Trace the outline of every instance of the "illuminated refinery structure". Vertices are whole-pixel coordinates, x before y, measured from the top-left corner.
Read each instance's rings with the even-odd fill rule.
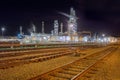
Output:
[[[51,34],[46,34],[44,31],[44,27],[45,29],[44,24],[45,24],[43,20],[42,23],[42,33],[36,33],[36,28],[34,24],[32,24],[32,30],[30,32],[30,36],[28,35],[23,35],[26,37],[22,39],[20,39],[21,44],[22,43],[33,43],[46,42],[50,42],[50,41],[54,42],[58,41],[56,42],[60,41],[63,42],[78,41],[77,28],[77,21],[76,23],[77,19],[76,14],[75,15],[75,11],[72,7],[70,10],[70,15],[65,13],[61,13],[63,12],[59,13],[69,18],[67,31],[65,32],[63,32],[63,27],[64,27],[63,23],[59,24],[58,20],[54,20],[54,30],[51,31]],[[22,33],[22,27],[20,27],[20,33]],[[60,33],[59,30],[59,25],[60,27]]]
[[[69,34],[76,34],[77,32],[77,21],[78,17],[77,19],[75,11],[72,7],[70,10],[70,15],[62,12],[58,12],[61,14],[69,18],[68,25],[68,30],[67,30]]]
[[[54,35],[58,36],[58,29],[59,27],[58,20],[55,20],[54,23]]]
[[[51,34],[49,34],[45,33],[45,23],[46,22],[42,21],[41,26],[42,26],[41,33],[37,33],[36,31],[36,27],[32,22],[31,28],[27,30],[30,32],[30,35],[25,35],[23,32],[23,28],[21,25],[19,29],[20,29],[20,35],[19,33],[16,39],[16,37],[14,38],[6,38],[4,37],[3,39],[3,33],[5,30],[5,29],[3,26],[1,29],[2,33],[2,37],[0,37],[0,42],[18,41],[22,44],[31,44],[44,43],[42,44],[47,43],[57,43],[55,42],[64,43],[84,43],[88,42],[89,44],[89,42],[96,43],[101,43],[99,44],[104,43],[102,44],[107,43],[113,43],[117,41],[120,41],[114,37],[110,37],[109,35],[109,37],[104,34],[100,35],[94,35],[93,37],[90,31],[84,31],[78,32],[77,29],[78,28],[77,24],[77,20],[78,18],[76,16],[75,10],[72,8],[70,8],[70,14],[62,13],[64,12],[59,12],[59,14],[60,14],[67,17],[69,19],[67,23],[67,28],[66,32],[64,29],[63,31],[64,27],[66,27],[63,23],[58,21],[59,20],[54,20],[53,27],[54,27],[52,31],[51,29]],[[60,31],[59,33],[59,29],[60,27]]]
[[[76,16],[75,11],[72,7],[70,10],[70,15],[62,12],[58,12],[61,14],[67,17],[68,18],[69,18],[67,27],[67,31],[63,32],[63,30],[64,24],[62,23],[60,23],[60,25],[58,20],[54,20],[54,28],[55,29],[51,30],[51,34],[46,34],[44,30],[45,28],[45,23],[46,22],[42,21],[42,26],[41,33],[36,33],[36,27],[33,23],[32,26],[32,30],[30,30],[30,35],[25,35],[22,37],[21,37],[23,34],[22,29],[22,27],[20,27],[20,33],[21,35],[17,36],[21,38],[20,40],[19,38],[20,43],[23,44],[31,44],[42,43],[57,42],[110,42],[112,38],[112,40],[112,41],[116,41],[114,40],[113,40],[114,38],[107,37],[103,36],[102,38],[92,38],[91,36],[91,32],[89,31],[84,31],[78,32],[77,29],[78,25],[77,27],[77,20],[78,18]],[[83,34],[88,34],[85,36],[83,36]],[[60,27],[60,31],[59,33],[59,29]]]

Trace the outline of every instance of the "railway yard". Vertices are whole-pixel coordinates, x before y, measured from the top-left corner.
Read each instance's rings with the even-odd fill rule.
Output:
[[[70,46],[62,46],[50,48],[51,47],[45,48],[35,48],[15,49],[9,49],[5,50],[5,49],[0,50],[0,80],[120,80],[120,56],[120,49],[119,45],[99,46],[92,46],[94,45],[88,46],[89,45],[81,46],[74,46],[68,45]]]

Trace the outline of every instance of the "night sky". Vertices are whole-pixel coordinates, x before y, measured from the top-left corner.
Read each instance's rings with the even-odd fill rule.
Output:
[[[37,31],[37,32],[41,32],[41,21],[45,21],[45,31],[46,33],[50,33],[53,28],[53,23],[55,19],[59,20],[59,23],[63,22],[64,24],[64,31],[66,30],[68,18],[59,14],[58,12],[64,12],[69,14],[70,12],[70,7],[72,7],[76,10],[76,14],[79,19],[78,20],[78,31],[84,31],[82,30],[90,31],[94,33],[103,33],[115,36],[119,36],[120,34],[120,0],[37,0],[39,1],[31,0],[27,0],[21,1],[23,0],[17,1],[19,0],[12,1],[0,1],[0,27],[5,26],[6,30],[4,33],[4,35],[9,36],[16,36],[19,32],[19,26],[23,26],[23,30],[25,34],[29,34],[28,29],[32,26],[30,26],[32,23],[36,25]],[[1,32],[0,30],[0,34],[1,36]]]

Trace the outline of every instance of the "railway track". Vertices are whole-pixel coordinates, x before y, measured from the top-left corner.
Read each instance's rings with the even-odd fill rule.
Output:
[[[52,59],[66,55],[72,54],[71,50],[70,52],[68,48],[58,48],[60,49],[56,48],[58,49],[54,49],[52,50],[46,49],[45,51],[43,50],[34,50],[22,51],[18,51],[10,52],[0,53],[0,58],[1,56],[0,63],[0,69],[4,69],[16,66],[23,64],[27,64],[33,62],[38,62],[45,61],[51,59]]]
[[[32,49],[28,50],[30,49],[26,50],[28,49],[24,50],[20,51],[22,50],[11,51],[5,52],[0,52],[0,58],[9,57],[18,56],[25,55],[27,52],[27,55],[35,53],[33,54],[45,53],[49,52],[53,52],[57,51],[55,52],[62,50],[60,51],[65,51],[69,49],[67,48],[56,48],[52,49],[34,49],[36,50]]]
[[[87,73],[91,68],[91,72],[88,73],[93,74],[97,71],[99,70],[92,68],[97,64],[103,59],[118,48],[114,47],[110,47],[110,48],[104,50],[93,54],[86,57],[78,60],[69,64],[67,64],[61,67],[57,68],[53,70],[37,76],[33,78],[29,79],[32,80],[80,80],[80,76],[81,78],[84,74],[88,74]],[[88,79],[84,79],[87,80],[92,76],[86,75],[88,76],[84,76]]]

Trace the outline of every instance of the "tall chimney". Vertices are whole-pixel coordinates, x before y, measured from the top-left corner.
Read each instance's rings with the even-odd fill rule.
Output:
[[[63,32],[63,23],[60,24],[61,30],[61,35]]]
[[[20,26],[20,34],[22,34],[22,26]]]
[[[44,34],[44,21],[42,21],[42,34]]]

